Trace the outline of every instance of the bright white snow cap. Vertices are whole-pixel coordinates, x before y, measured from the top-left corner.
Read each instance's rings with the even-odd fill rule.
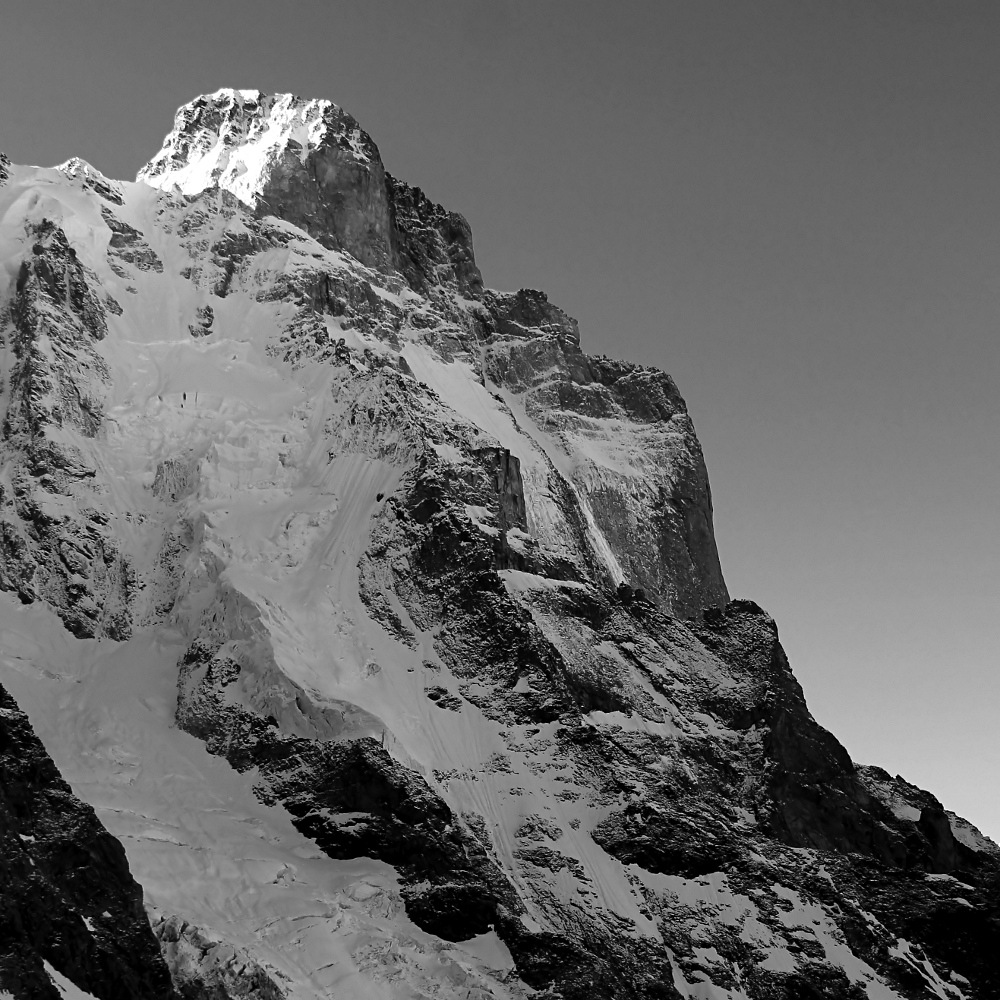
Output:
[[[225,88],[182,105],[176,113],[173,130],[166,136],[162,149],[139,172],[136,180],[160,189],[192,195],[216,186],[229,191],[250,207],[255,207],[276,162],[292,152],[304,163],[311,151],[330,143],[351,151],[358,162],[366,163],[379,156],[376,147],[354,119],[334,103],[324,100],[305,100],[290,94],[266,95],[257,90],[237,90]]]

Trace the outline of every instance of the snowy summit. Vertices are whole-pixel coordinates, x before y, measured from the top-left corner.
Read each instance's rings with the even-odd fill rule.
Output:
[[[165,138],[163,147],[139,173],[136,180],[161,189],[194,195],[214,186],[228,191],[254,209],[284,158],[293,158],[302,166],[310,156],[331,148],[343,151],[361,165],[379,156],[371,140],[350,115],[328,100],[304,100],[289,94],[267,96],[255,90],[221,89],[213,94],[202,96],[178,109],[173,129]]]

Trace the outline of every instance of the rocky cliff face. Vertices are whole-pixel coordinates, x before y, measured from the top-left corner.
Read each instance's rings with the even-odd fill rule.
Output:
[[[467,222],[386,173],[373,140],[335,104],[223,90],[179,109],[172,133],[134,185],[111,181],[78,160],[53,170],[3,166],[0,243],[5,270],[0,585],[9,595],[0,615],[20,652],[0,668],[73,786],[125,845],[176,988],[186,996],[456,996],[671,997],[988,998],[1000,991],[999,849],[928,794],[876,768],[859,767],[809,713],[768,616],[750,601],[729,601],[715,545],[705,461],[681,395],[666,373],[582,352],[578,324],[540,292],[484,290]]]

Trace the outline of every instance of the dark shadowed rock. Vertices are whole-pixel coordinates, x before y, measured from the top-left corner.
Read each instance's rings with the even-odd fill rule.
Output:
[[[45,961],[84,991],[102,1000],[171,1000],[175,994],[142,906],[142,892],[131,876],[123,848],[100,824],[92,808],[77,799],[61,776],[28,722],[6,690],[0,685],[0,989],[17,998],[35,997],[58,1000],[61,995],[44,970]]]
[[[426,294],[434,287],[452,285],[465,297],[475,299],[483,293],[483,281],[474,257],[471,227],[464,217],[430,201],[422,191],[386,174],[386,181],[392,224],[393,266],[403,274],[412,290]]]

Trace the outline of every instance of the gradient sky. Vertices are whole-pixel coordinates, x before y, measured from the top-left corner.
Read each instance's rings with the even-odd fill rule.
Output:
[[[130,178],[158,149],[176,107],[199,93],[230,86],[331,98],[352,112],[377,141],[388,169],[469,218],[486,284],[499,288],[538,287],[580,320],[585,349],[655,365],[672,372],[687,400],[708,459],[723,567],[732,594],[753,598],[772,613],[814,715],[837,734],[855,758],[904,774],[1000,840],[1000,641],[1000,403],[997,395],[1000,225],[1000,3],[883,0],[602,3],[406,2],[51,2],[6,5],[0,32],[0,146],[14,161],[51,165],[78,154],[111,176]]]

